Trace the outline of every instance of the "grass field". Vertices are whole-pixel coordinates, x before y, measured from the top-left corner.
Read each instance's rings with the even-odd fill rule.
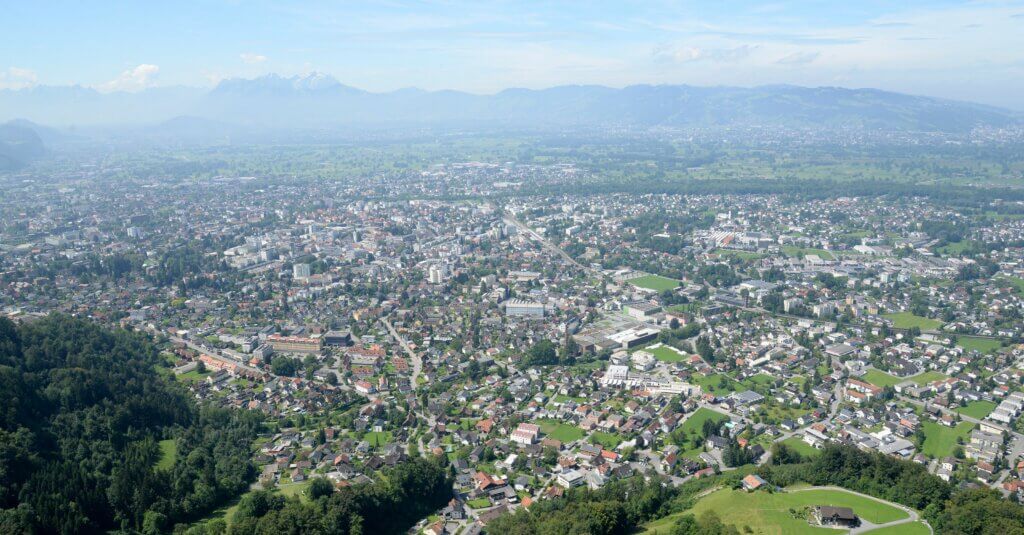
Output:
[[[578,427],[553,420],[545,419],[535,422],[540,426],[543,433],[548,436],[564,443],[572,442],[578,440],[584,436],[584,431]]]
[[[793,450],[805,457],[813,457],[820,454],[820,450],[817,449],[803,441],[801,438],[794,436],[781,441],[781,443],[787,445]]]
[[[203,380],[212,373],[208,370],[201,373],[197,370],[193,370],[176,376],[178,379],[187,382],[197,382]]]
[[[560,394],[554,396],[552,400],[555,403],[563,404],[572,401],[578,404],[586,401],[586,398],[575,396],[568,396]]]
[[[701,432],[705,421],[710,420],[723,421],[728,420],[728,417],[712,410],[701,407],[696,410],[693,414],[688,417],[681,427],[688,434],[697,433]]]
[[[654,355],[657,360],[664,362],[674,363],[675,362],[681,362],[685,357],[685,355],[671,347],[667,346],[662,346],[652,349],[644,349]]]
[[[919,385],[927,384],[936,381],[948,378],[948,376],[937,371],[931,370],[907,378]]]
[[[956,411],[961,414],[978,419],[983,419],[995,409],[996,403],[988,401],[976,401],[968,403],[965,407],[956,408]]]
[[[925,523],[921,522],[912,522],[878,529],[865,532],[865,535],[931,535],[931,531]]]
[[[907,329],[917,327],[923,331],[927,330],[936,329],[942,325],[940,321],[914,315],[910,312],[901,312],[899,313],[884,314],[883,316],[893,321],[894,327],[901,329]]]
[[[709,392],[719,396],[727,395],[741,388],[742,385],[730,377],[720,374],[707,375],[693,374],[690,380],[691,382],[700,386],[705,392]],[[724,377],[724,387],[722,380]]]
[[[474,509],[478,509],[487,508],[491,506],[491,501],[487,498],[476,498],[478,499],[469,500],[466,502],[468,506]]]
[[[1020,295],[1024,295],[1024,278],[1009,276],[1003,278],[1015,287],[1015,292]]]
[[[966,445],[970,433],[976,424],[968,422],[960,422],[955,428],[950,428],[936,422],[926,421],[921,424],[926,438],[922,446],[922,453],[933,458],[940,458],[952,455],[957,444],[956,440],[959,436]]]
[[[987,353],[991,353],[1003,346],[999,340],[979,337],[963,336],[959,336],[957,339],[957,345],[968,351],[976,350],[983,354]]]
[[[872,523],[885,523],[907,518],[908,514],[899,508],[842,491],[817,489],[796,492],[774,493],[760,492],[748,493],[742,490],[722,489],[699,500],[689,512],[697,516],[709,511],[715,511],[725,523],[735,526],[743,533],[770,535],[785,534],[810,534],[839,533],[833,529],[810,526],[805,518],[790,513],[790,509],[799,510],[819,505],[851,507],[857,515]],[[684,513],[678,513],[644,525],[646,534],[669,534],[676,518]]]
[[[814,248],[806,248],[789,245],[782,247],[782,251],[786,256],[793,257],[803,257],[809,255],[816,255],[825,260],[834,260],[835,258],[832,253],[826,250]]]
[[[159,441],[159,446],[161,453],[161,457],[156,466],[157,469],[168,470],[174,465],[177,457],[177,444],[175,439],[168,439]]]
[[[609,450],[613,450],[622,442],[622,438],[614,434],[600,431],[595,431],[591,434],[590,439],[591,443],[598,444],[604,448]]]
[[[876,386],[882,387],[889,386],[893,386],[906,380],[876,369],[869,369],[862,378],[865,381]]]
[[[742,259],[743,260],[757,260],[763,258],[764,254],[754,252],[728,249],[715,249],[713,253],[724,256],[730,256]]]
[[[381,432],[370,432],[365,434],[363,438],[365,440],[373,447],[383,447],[392,441],[392,436],[390,432],[385,431]]]
[[[929,383],[949,377],[937,371],[928,371],[912,376],[904,378],[897,377],[877,369],[869,369],[862,379],[878,387],[892,386],[907,381],[911,381],[919,385],[923,385]]]
[[[635,286],[660,292],[677,288],[681,284],[678,280],[656,275],[649,275],[629,280],[628,282]]]

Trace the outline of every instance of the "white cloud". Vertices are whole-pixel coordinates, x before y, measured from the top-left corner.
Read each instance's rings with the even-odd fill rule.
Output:
[[[804,65],[813,62],[819,57],[820,53],[813,51],[808,51],[804,52],[795,52],[782,57],[775,62],[784,65]]]
[[[741,60],[749,56],[759,46],[753,45],[743,45],[731,48],[710,48],[691,46],[662,45],[655,48],[653,52],[655,60],[678,63],[685,63],[702,61],[715,62],[733,62]]]
[[[159,66],[151,64],[140,64],[134,68],[124,71],[115,79],[99,85],[97,88],[102,91],[112,92],[113,91],[139,91],[151,86],[159,71]]]
[[[38,75],[33,71],[28,69],[16,67],[10,67],[4,71],[0,71],[0,89],[21,89],[31,87],[36,85],[38,81]]]
[[[267,56],[253,53],[243,53],[239,55],[243,62],[247,64],[256,64],[264,62],[268,59]]]

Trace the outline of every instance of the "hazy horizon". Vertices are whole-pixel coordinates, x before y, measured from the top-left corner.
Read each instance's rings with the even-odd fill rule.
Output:
[[[0,89],[79,85],[107,92],[178,86],[208,88],[227,78],[254,78],[274,72],[287,77],[316,71],[328,74],[345,84],[376,93],[408,88],[490,94],[509,88],[540,89],[564,85],[601,85],[617,88],[639,84],[750,87],[779,84],[875,89],[1024,109],[1024,38],[1019,30],[1024,17],[1024,1],[1000,2],[909,2],[895,8],[882,2],[861,2],[856,5],[823,5],[806,2],[740,2],[729,5],[665,2],[613,6],[560,4],[384,3],[361,6],[278,6],[262,2],[194,2],[163,6],[66,6],[56,9],[28,4],[12,5],[0,28],[4,45],[0,50]]]

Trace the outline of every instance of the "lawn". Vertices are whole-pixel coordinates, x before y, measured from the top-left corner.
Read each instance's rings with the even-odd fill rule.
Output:
[[[177,444],[175,439],[168,439],[159,441],[159,447],[161,452],[161,456],[156,466],[157,469],[168,470],[172,468],[177,458]]]
[[[595,431],[591,434],[590,439],[591,443],[598,444],[604,448],[609,450],[613,450],[622,442],[622,438],[614,434],[600,431]]]
[[[552,400],[553,403],[563,404],[571,401],[578,404],[583,403],[587,400],[583,397],[573,396],[569,396],[558,394],[553,397]]]
[[[386,431],[380,432],[368,432],[363,436],[363,440],[367,441],[372,447],[381,447],[386,445],[392,441],[392,436],[390,432]]]
[[[1016,293],[1020,295],[1024,295],[1024,278],[1010,276],[1006,276],[1005,279],[1008,283],[1012,284],[1015,289]]]
[[[920,521],[918,522],[906,523],[893,526],[876,529],[865,533],[865,535],[931,535],[932,532],[927,525]]]
[[[987,353],[991,353],[1003,346],[1000,340],[979,337],[963,336],[959,336],[957,339],[957,345],[968,351],[976,350],[983,354]]]
[[[644,350],[654,355],[657,360],[670,363],[679,362],[683,361],[686,356],[685,354],[669,346],[661,346]]]
[[[813,457],[819,455],[820,451],[807,443],[799,437],[793,436],[780,442],[805,457]]]
[[[480,509],[487,508],[491,506],[491,501],[487,498],[478,498],[476,499],[469,500],[465,503],[473,509]]]
[[[686,434],[700,434],[703,428],[704,422],[708,420],[724,421],[729,419],[728,416],[706,408],[700,407],[694,413],[689,416],[681,426]]]
[[[937,371],[928,371],[912,376],[904,378],[897,377],[877,369],[869,369],[862,379],[876,386],[882,387],[891,386],[907,381],[911,381],[919,385],[923,385],[929,383],[949,377]]]
[[[966,445],[970,433],[976,425],[969,422],[960,422],[954,429],[935,422],[927,421],[922,423],[922,428],[925,435],[925,440],[922,446],[922,453],[933,458],[940,458],[952,455],[957,444],[956,440],[959,436]]]
[[[200,372],[197,370],[193,370],[188,372],[177,375],[178,379],[187,382],[197,382],[203,380],[212,373],[208,370],[204,372]]]
[[[725,396],[740,389],[742,385],[736,381],[729,377],[721,374],[714,374],[706,376],[699,374],[693,374],[690,379],[691,382],[700,386],[706,392],[714,393],[717,396]]]
[[[627,281],[631,284],[635,286],[660,292],[677,288],[681,284],[678,280],[656,275],[647,275]]]
[[[956,408],[956,411],[961,414],[978,419],[983,419],[994,410],[997,405],[993,402],[980,400],[968,403],[965,407]]]
[[[832,253],[826,250],[814,248],[805,248],[789,245],[782,247],[782,251],[786,256],[793,257],[803,257],[809,255],[816,255],[825,260],[834,260]]]
[[[919,385],[927,384],[936,381],[948,378],[948,376],[939,372],[931,370],[933,371],[927,371],[907,378]]]
[[[869,369],[862,378],[865,381],[876,386],[882,387],[889,386],[893,386],[906,380],[876,369]]]
[[[943,322],[915,315],[910,312],[895,313],[885,314],[883,316],[893,321],[894,327],[901,329],[909,329],[914,327],[918,327],[923,331],[939,328]]]
[[[757,260],[763,258],[764,254],[754,252],[728,249],[715,249],[713,253],[724,256],[731,256],[745,260]]]
[[[584,436],[584,431],[578,427],[549,419],[543,419],[536,422],[540,426],[543,433],[550,437],[560,441],[564,444],[578,440]]]
[[[885,523],[907,518],[908,513],[895,507],[843,491],[819,489],[779,493],[758,492],[750,493],[741,490],[721,489],[699,500],[689,512],[697,516],[709,511],[715,511],[725,523],[735,526],[743,533],[766,534],[811,534],[838,533],[834,529],[811,526],[804,517],[790,513],[790,508],[797,511],[819,505],[851,507],[857,515],[872,523]],[[670,532],[675,520],[682,512],[644,525],[646,534],[666,534]]]

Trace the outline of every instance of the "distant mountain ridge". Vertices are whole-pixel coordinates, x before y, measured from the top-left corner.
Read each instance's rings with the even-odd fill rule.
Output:
[[[179,87],[154,88],[137,93],[101,93],[87,87],[37,87],[19,90],[0,90],[0,118],[24,118],[44,124],[100,125],[105,124],[158,125],[180,116],[224,125],[250,129],[318,129],[342,127],[413,126],[509,128],[595,127],[608,126],[652,127],[746,127],[751,126],[852,128],[912,131],[966,132],[976,127],[1002,127],[1022,125],[1023,114],[991,106],[895,93],[881,90],[779,85],[752,87],[700,87],[684,85],[633,85],[621,89],[591,85],[560,86],[539,90],[512,88],[488,96],[448,90],[432,91],[405,89],[377,94],[345,85],[330,75],[313,73],[302,76],[285,77],[273,74],[251,79],[225,79],[211,90]]]

